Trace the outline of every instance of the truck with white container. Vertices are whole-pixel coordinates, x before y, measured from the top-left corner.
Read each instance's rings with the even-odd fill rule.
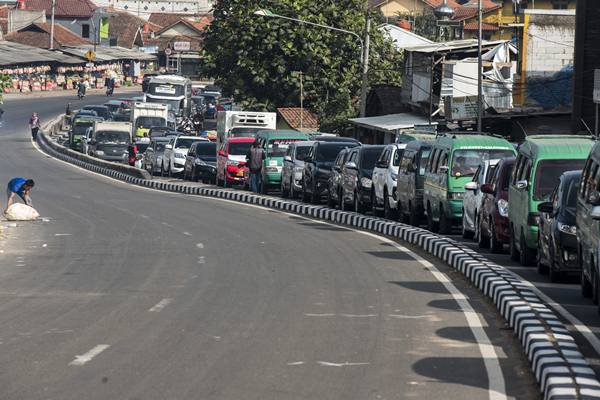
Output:
[[[173,113],[177,118],[179,123],[181,119],[189,117],[191,112],[192,102],[192,83],[190,79],[179,75],[158,75],[150,78],[147,89],[144,96],[147,103],[164,104],[168,106],[169,111]]]
[[[132,122],[98,121],[94,122],[93,132],[87,144],[88,152],[91,155],[104,160],[124,163],[128,163],[128,148],[132,141]]]
[[[167,104],[162,104],[142,102],[134,102],[131,113],[132,136],[139,137],[144,137],[144,134],[148,133],[151,127],[168,127],[169,111]]]
[[[228,138],[239,137],[255,137],[260,130],[272,130],[276,129],[276,113],[272,112],[231,111],[220,111],[217,116],[217,151],[222,150],[222,146]]]

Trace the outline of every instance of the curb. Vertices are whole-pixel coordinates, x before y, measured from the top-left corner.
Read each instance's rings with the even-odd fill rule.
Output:
[[[500,313],[519,338],[545,400],[582,399],[600,399],[600,382],[579,350],[573,337],[556,315],[520,278],[505,268],[488,260],[476,251],[451,239],[432,233],[427,230],[380,218],[367,216],[351,212],[331,209],[325,206],[310,205],[299,202],[238,191],[208,187],[193,187],[137,177],[86,161],[55,149],[43,131],[39,133],[38,142],[43,150],[60,159],[94,172],[140,186],[164,191],[224,199],[257,205],[371,231],[415,245],[446,263],[469,279],[481,292],[492,300]]]

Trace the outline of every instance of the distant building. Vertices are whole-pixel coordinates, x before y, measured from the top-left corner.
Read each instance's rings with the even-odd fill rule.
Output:
[[[100,25],[100,19],[98,15],[95,15],[95,11],[98,7],[90,0],[60,0],[55,2],[55,23],[60,25],[85,39],[94,39],[94,27]],[[52,10],[52,0],[19,0],[17,8],[30,11],[44,11],[48,21],[50,21]]]
[[[313,133],[318,131],[319,127],[319,122],[317,116],[307,109],[306,108],[302,109],[298,107],[287,107],[283,108],[277,108],[277,129],[291,129],[306,133]]]
[[[44,49],[48,49],[50,42],[50,23],[35,23],[10,33],[5,36],[6,40]],[[63,47],[89,45],[90,41],[82,38],[60,25],[56,24],[54,29],[53,44],[53,48],[57,49]]]
[[[147,0],[96,0],[97,5],[101,7],[112,7],[116,9],[125,10],[145,19],[148,19],[152,13],[165,13],[188,14],[205,14],[211,11],[215,0],[155,0],[151,1]]]

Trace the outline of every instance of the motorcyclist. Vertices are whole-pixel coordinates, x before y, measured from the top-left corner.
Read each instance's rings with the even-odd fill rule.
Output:
[[[78,93],[77,93],[79,98],[83,98],[85,96],[86,92],[86,84],[82,79],[78,84]]]

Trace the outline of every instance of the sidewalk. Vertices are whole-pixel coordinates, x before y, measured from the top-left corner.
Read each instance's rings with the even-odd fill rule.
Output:
[[[34,92],[22,93],[8,93],[3,95],[3,101],[33,98],[58,97],[69,95],[77,96],[77,89],[71,89],[69,90],[58,90]],[[115,88],[114,94],[122,93],[141,92],[141,85],[134,85],[134,86]],[[106,94],[106,88],[100,88],[98,89],[89,89],[86,91],[86,95],[99,94]]]

